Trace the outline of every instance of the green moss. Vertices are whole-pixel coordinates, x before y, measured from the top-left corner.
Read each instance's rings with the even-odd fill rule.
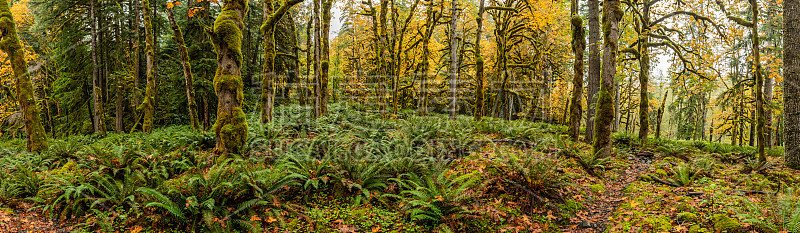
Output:
[[[647,218],[643,221],[648,224],[651,228],[662,231],[668,231],[672,230],[673,226],[671,225],[670,220],[669,218],[662,216],[658,216],[660,217],[652,218]]]
[[[695,222],[698,220],[698,216],[696,214],[689,212],[681,212],[683,213],[679,213],[677,216],[678,221],[689,222]]]
[[[706,228],[704,228],[698,225],[694,225],[690,227],[688,232],[691,233],[710,233],[711,231]]]
[[[652,178],[648,175],[645,174],[641,175],[637,177],[638,179],[639,180],[643,181],[648,182],[652,181]]]
[[[603,193],[605,191],[605,187],[601,184],[594,184],[589,186],[592,191],[596,193]]]
[[[663,169],[656,169],[655,173],[659,175],[660,177],[664,177],[668,176],[668,173]]]
[[[735,231],[741,229],[741,225],[737,220],[733,219],[726,215],[722,214],[716,214],[712,216],[712,220],[714,227],[717,231],[730,231],[728,232]]]
[[[577,16],[572,17],[571,22],[572,25],[577,27],[581,27],[583,24],[582,19],[579,15],[575,15]]]

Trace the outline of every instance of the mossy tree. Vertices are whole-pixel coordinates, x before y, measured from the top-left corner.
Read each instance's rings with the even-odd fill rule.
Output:
[[[167,8],[168,18],[174,34],[173,39],[177,44],[181,59],[181,63],[185,79],[185,86],[188,106],[187,106],[191,124],[194,130],[198,130],[200,129],[198,117],[196,110],[197,106],[194,99],[195,93],[193,86],[194,80],[187,47],[185,45],[183,34],[175,19],[172,7],[168,6]]]
[[[750,21],[734,16],[727,12],[724,5],[720,0],[716,0],[715,2],[725,14],[728,19],[746,28],[750,29],[753,60],[755,64],[755,69],[753,72],[753,78],[754,82],[753,86],[755,98],[756,109],[755,110],[755,128],[756,144],[760,163],[766,163],[765,150],[765,121],[764,98],[763,91],[764,81],[761,61],[760,58],[760,39],[758,29],[759,13],[759,9],[757,0],[749,0],[752,20]]]
[[[152,9],[150,6],[149,0],[142,0],[142,9],[145,28],[145,38],[146,46],[145,50],[146,64],[146,85],[144,99],[142,103],[136,109],[140,111],[144,111],[142,130],[144,132],[151,132],[153,128],[154,107],[155,101],[155,60],[154,41],[152,21],[151,22]]]
[[[474,53],[475,57],[476,77],[474,116],[474,121],[480,121],[484,113],[484,102],[485,98],[484,81],[484,62],[483,58],[481,54],[481,41],[483,25],[483,16],[485,0],[480,0],[478,14],[476,18],[477,28],[475,43]]]
[[[585,140],[586,143],[593,143],[594,121],[597,99],[596,95],[600,85],[601,65],[600,50],[599,46],[600,42],[599,0],[587,0],[588,12],[587,10],[588,42],[588,55],[587,90],[587,120]]]
[[[800,170],[800,0],[783,0],[784,14],[783,50],[784,70],[783,74],[784,84],[784,95],[783,99],[784,107],[784,119],[783,123],[785,143],[784,151],[785,151],[784,159],[787,167],[794,169]]]
[[[274,10],[275,3],[271,0],[266,0],[263,6],[265,20],[260,28],[261,32],[264,36],[264,56],[263,73],[264,77],[262,81],[263,86],[261,96],[260,103],[262,111],[261,114],[261,123],[271,122],[273,118],[273,113],[275,94],[275,89],[274,85],[276,73],[275,66],[276,51],[275,36],[275,29],[283,16],[286,15],[291,7],[303,1],[304,0],[291,0],[284,2],[277,10]]]
[[[583,93],[583,79],[584,67],[583,56],[586,48],[585,33],[583,26],[583,21],[578,12],[579,0],[571,0],[571,18],[572,40],[572,49],[575,56],[573,68],[574,72],[572,86],[573,84],[573,89],[571,97],[570,106],[569,135],[573,141],[577,141],[579,139],[582,114],[582,105],[581,105]]]
[[[603,60],[600,89],[598,93],[597,107],[594,125],[593,150],[593,154],[598,157],[604,158],[610,156],[610,139],[615,112],[614,111],[614,92],[616,69],[616,63],[619,34],[620,33],[619,22],[622,18],[624,13],[620,7],[620,0],[604,0],[603,9],[603,31],[604,37]]]
[[[102,82],[100,78],[98,60],[98,29],[97,31],[98,24],[96,0],[90,0],[90,19],[91,35],[90,42],[92,58],[92,91],[93,113],[92,111],[94,133],[98,133],[105,134],[105,128],[103,120],[102,86]]]
[[[216,150],[224,155],[231,153],[239,153],[247,138],[247,125],[244,113],[242,109],[243,101],[243,84],[241,76],[241,70],[243,59],[241,48],[242,34],[245,25],[243,19],[248,9],[247,0],[224,0],[222,10],[217,17],[213,27],[207,27],[206,31],[214,46],[217,56],[218,65],[213,84],[218,98],[217,119],[213,127],[216,137]]]
[[[0,0],[0,50],[8,55],[15,76],[16,96],[17,100],[21,106],[25,132],[27,139],[27,151],[40,151],[48,148],[47,136],[41,122],[39,109],[34,98],[34,90],[28,71],[27,61],[24,58],[24,52],[16,30],[16,24],[8,2],[7,0]]]
[[[319,88],[319,92],[317,96],[319,108],[319,115],[322,116],[326,115],[328,111],[329,92],[328,85],[329,81],[330,59],[330,24],[332,16],[331,11],[333,4],[333,0],[321,0],[321,11],[320,46],[320,54],[321,58],[319,78],[317,84]]]

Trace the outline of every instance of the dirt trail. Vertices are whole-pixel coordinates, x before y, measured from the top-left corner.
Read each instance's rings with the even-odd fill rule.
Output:
[[[576,212],[574,217],[570,219],[571,224],[561,230],[565,232],[604,232],[608,228],[607,223],[610,217],[612,217],[618,206],[627,199],[623,190],[631,183],[636,181],[639,175],[647,173],[653,159],[652,155],[646,155],[638,156],[634,155],[628,158],[630,162],[625,171],[615,180],[607,180],[605,183],[605,192],[595,198],[598,198],[584,205],[586,207]]]
[[[73,227],[68,227],[60,226],[41,214],[36,212],[27,212],[23,210],[15,209],[2,209],[0,212],[0,232],[19,232],[23,233],[46,232],[69,232]]]

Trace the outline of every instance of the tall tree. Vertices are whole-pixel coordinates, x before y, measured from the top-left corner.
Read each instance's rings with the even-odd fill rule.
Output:
[[[23,47],[18,37],[15,21],[7,0],[0,0],[0,50],[7,54],[9,58],[15,78],[14,80],[16,88],[16,97],[21,107],[26,137],[27,138],[26,145],[27,150],[32,152],[39,151],[48,148],[47,136],[41,122],[39,109],[34,98],[34,90],[28,71],[28,67],[24,55]]]
[[[273,114],[275,94],[274,84],[276,75],[275,66],[276,51],[275,36],[275,29],[278,23],[289,10],[293,6],[304,0],[290,0],[283,3],[275,12],[274,7],[274,2],[271,0],[266,0],[263,5],[264,15],[264,22],[260,29],[264,37],[264,56],[263,73],[264,77],[262,81],[261,106],[262,111],[261,116],[261,123],[271,122],[273,118]]]
[[[151,132],[153,128],[154,107],[155,101],[155,69],[154,64],[155,54],[154,49],[155,45],[154,43],[153,28],[151,18],[151,12],[152,8],[150,6],[149,0],[142,0],[143,17],[145,26],[145,38],[146,46],[145,50],[146,64],[146,88],[143,102],[137,109],[144,109],[144,116],[142,128],[143,132]]]
[[[217,17],[213,27],[207,27],[206,32],[211,40],[217,53],[217,68],[213,83],[218,99],[217,119],[213,127],[216,138],[216,150],[224,155],[231,153],[239,153],[247,138],[247,125],[244,113],[242,109],[243,104],[243,84],[241,76],[241,70],[243,59],[241,47],[242,37],[242,31],[246,28],[243,20],[248,10],[248,0],[224,0],[222,10]]]
[[[783,18],[784,23],[783,44],[783,50],[784,70],[783,74],[784,84],[784,118],[783,122],[784,132],[784,158],[787,167],[800,170],[800,0],[783,0],[784,13]]]
[[[93,89],[92,93],[93,107],[93,124],[94,132],[97,133],[105,134],[105,129],[102,118],[103,114],[102,93],[102,88],[99,71],[98,58],[98,29],[97,31],[98,24],[96,0],[90,0],[91,43],[92,63],[92,87]]]
[[[457,91],[458,67],[457,44],[458,38],[456,34],[457,30],[458,13],[456,0],[452,0],[451,13],[450,18],[451,16],[450,41],[450,83],[451,93],[450,114],[450,119],[452,120],[456,119],[457,101]]]
[[[749,0],[752,20],[750,21],[734,16],[727,12],[721,0],[716,0],[716,2],[720,7],[727,17],[729,19],[744,27],[750,29],[753,60],[755,67],[753,74],[754,85],[753,86],[756,106],[755,113],[755,131],[756,145],[758,150],[760,163],[766,163],[765,148],[765,137],[764,133],[765,123],[764,97],[763,90],[764,81],[761,61],[760,58],[760,41],[758,29],[759,13],[758,0]]]
[[[574,71],[572,84],[573,88],[570,105],[569,135],[573,141],[577,141],[579,138],[582,113],[582,106],[581,106],[583,91],[583,80],[584,66],[583,57],[586,46],[585,33],[583,26],[583,21],[581,17],[578,13],[579,0],[571,0],[571,7],[572,50],[575,57],[573,68]]]
[[[477,28],[475,46],[474,50],[475,58],[476,71],[475,104],[474,117],[475,121],[480,121],[484,113],[484,101],[485,97],[484,82],[484,62],[483,58],[481,54],[481,46],[480,44],[482,36],[483,22],[483,16],[485,0],[480,0],[480,3],[478,13],[478,17],[476,18],[477,24]]]
[[[326,115],[328,110],[329,92],[328,88],[330,63],[330,24],[332,16],[331,11],[333,0],[321,0],[321,26],[320,31],[321,35],[320,40],[321,49],[320,47],[321,60],[319,78],[319,96],[318,94],[319,102],[319,115],[322,116]]]
[[[601,68],[600,49],[599,45],[600,41],[599,0],[588,0],[588,14],[587,18],[588,24],[588,56],[588,70],[587,101],[587,121],[585,142],[589,143],[593,143],[594,124],[594,120],[596,109],[596,104],[597,100],[596,96],[600,85]]]
[[[181,59],[181,64],[185,78],[185,88],[187,97],[188,109],[188,113],[190,116],[191,125],[194,130],[198,130],[200,129],[198,117],[196,111],[197,106],[194,97],[195,92],[193,86],[194,80],[187,48],[185,45],[183,34],[175,19],[172,7],[168,4],[167,10],[169,21],[174,34],[173,38],[178,46]]]
[[[593,154],[602,158],[610,156],[610,140],[611,130],[614,118],[614,92],[616,68],[616,62],[619,34],[619,22],[622,18],[624,13],[620,7],[620,0],[604,0],[603,9],[603,24],[604,38],[603,63],[600,89],[598,93],[597,108],[597,114],[595,118],[593,145]]]

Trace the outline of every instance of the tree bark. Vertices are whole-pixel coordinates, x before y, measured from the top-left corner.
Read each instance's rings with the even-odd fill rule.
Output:
[[[320,95],[318,96],[320,104],[320,116],[326,115],[328,110],[329,95],[329,91],[328,87],[329,79],[330,53],[330,24],[332,16],[331,11],[333,0],[320,0],[322,9],[321,16],[321,36],[320,40],[321,50],[321,59],[319,81]],[[385,24],[385,17],[384,19],[384,26]]]
[[[638,44],[638,49],[640,54],[639,59],[639,66],[640,70],[639,75],[640,90],[639,105],[639,139],[642,144],[646,144],[649,128],[649,96],[648,94],[650,59],[648,47],[649,43],[650,23],[650,0],[645,0],[643,6],[641,23],[642,22],[640,37],[642,37]]]
[[[572,49],[575,56],[573,68],[574,72],[573,81],[572,83],[573,87],[570,104],[569,133],[570,138],[574,141],[578,141],[580,134],[580,129],[582,114],[582,107],[581,105],[583,93],[583,79],[584,67],[583,56],[586,48],[585,35],[582,19],[578,13],[579,0],[572,0],[571,7],[571,18],[572,38]]]
[[[481,54],[481,46],[480,44],[482,35],[483,23],[483,16],[485,0],[480,0],[478,15],[476,19],[477,23],[477,28],[475,45],[474,49],[476,68],[476,82],[474,114],[474,121],[481,121],[484,113],[484,101],[485,97],[484,78],[484,62],[483,58]]]
[[[655,138],[660,138],[661,134],[661,126],[664,110],[666,101],[669,91],[665,91],[662,101],[657,113],[656,132]]]
[[[264,37],[264,56],[263,73],[264,77],[262,81],[261,106],[261,123],[267,123],[273,121],[273,114],[275,94],[274,83],[276,74],[275,65],[276,52],[275,33],[275,28],[282,18],[289,10],[293,6],[303,1],[301,0],[294,0],[288,1],[279,7],[277,11],[273,12],[274,4],[271,0],[266,0],[263,6],[264,18],[264,22],[260,28],[261,32]]]
[[[593,143],[594,124],[597,98],[596,97],[600,87],[601,71],[600,49],[599,46],[600,40],[599,5],[599,0],[588,0],[588,14],[587,18],[588,22],[588,48],[589,52],[588,63],[588,69],[587,102],[587,121],[585,142],[589,143]]]
[[[213,27],[207,27],[205,32],[209,35],[217,53],[217,61],[218,65],[214,79],[214,87],[218,97],[217,120],[213,127],[216,137],[216,151],[226,156],[230,153],[239,153],[246,142],[247,136],[247,125],[244,113],[242,109],[243,101],[243,85],[241,77],[241,70],[243,59],[241,48],[242,32],[245,28],[243,19],[248,9],[247,0],[226,0],[216,20]]]
[[[98,48],[97,44],[98,38],[97,25],[98,27],[97,18],[97,13],[96,0],[90,0],[90,9],[91,33],[92,75],[92,84],[93,92],[92,90],[93,108],[93,114],[92,112],[93,119],[94,133],[105,134],[105,129],[102,117],[103,113],[102,96],[102,84],[100,78],[98,63],[98,56],[97,52]]]
[[[154,48],[155,47],[153,33],[153,29],[151,19],[151,10],[149,0],[143,0],[143,14],[145,25],[145,35],[146,47],[145,51],[146,57],[146,67],[147,71],[146,78],[146,86],[144,100],[138,108],[144,110],[144,122],[142,126],[142,131],[148,133],[152,131],[153,127],[154,106],[155,100],[155,78],[154,61],[155,57]]]
[[[603,8],[604,12],[603,23],[604,38],[603,69],[601,81],[601,86],[598,94],[597,109],[597,115],[595,118],[595,123],[593,147],[593,154],[601,158],[609,157],[610,153],[610,141],[611,129],[614,118],[613,100],[614,96],[614,88],[616,68],[616,62],[619,33],[619,22],[623,16],[623,12],[620,6],[620,0],[604,0],[604,4]]]
[[[759,155],[759,159],[760,163],[766,163],[765,150],[765,137],[764,133],[765,123],[765,117],[763,87],[763,82],[762,67],[760,57],[760,41],[758,31],[758,15],[759,13],[757,0],[750,0],[751,8],[753,16],[751,32],[753,42],[752,44],[754,60],[756,67],[754,72],[756,104],[756,125],[757,147]]]
[[[10,60],[15,77],[16,97],[21,107],[26,137],[27,138],[26,145],[27,150],[33,152],[40,151],[48,148],[47,136],[40,119],[40,111],[37,106],[34,96],[34,90],[28,71],[27,63],[24,57],[24,52],[23,47],[18,37],[16,25],[7,0],[0,0],[0,23],[0,41],[0,50],[7,54]]]
[[[194,80],[191,68],[190,60],[187,47],[185,45],[183,34],[175,19],[172,8],[167,8],[168,17],[174,34],[173,38],[178,46],[181,59],[181,63],[185,79],[185,89],[187,97],[188,108],[188,112],[192,129],[196,130],[200,129],[198,118],[196,111],[197,106],[194,98],[195,92],[193,86]]]
[[[456,120],[457,100],[457,94],[458,64],[457,50],[458,36],[456,35],[458,14],[457,7],[457,0],[452,0],[451,22],[450,35],[450,82],[451,96],[450,111],[450,115],[449,120]]]

